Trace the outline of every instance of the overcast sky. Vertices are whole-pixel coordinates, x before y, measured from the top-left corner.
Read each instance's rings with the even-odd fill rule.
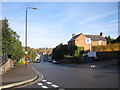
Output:
[[[2,4],[2,14],[3,19],[5,17],[9,20],[10,28],[17,32],[20,36],[20,40],[22,41],[22,45],[24,46],[25,24],[25,11],[26,7],[36,7],[39,9],[37,10],[28,9],[28,46],[35,48],[43,47],[47,47],[50,48],[54,47],[60,43],[64,43],[63,44],[67,43],[67,41],[71,39],[73,33],[79,34],[80,33],[92,35],[99,35],[100,32],[103,32],[105,37],[109,35],[114,38],[116,38],[118,35],[118,3],[116,2],[30,2],[32,3],[26,2],[5,2],[3,3]]]

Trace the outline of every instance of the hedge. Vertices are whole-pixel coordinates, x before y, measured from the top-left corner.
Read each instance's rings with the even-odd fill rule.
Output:
[[[103,45],[97,46],[93,46],[93,49],[92,47],[93,51],[97,51],[95,52],[107,51],[120,51],[120,43],[117,43],[113,44]]]

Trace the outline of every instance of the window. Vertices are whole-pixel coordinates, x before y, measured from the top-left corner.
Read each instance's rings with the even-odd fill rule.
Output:
[[[99,40],[99,45],[102,45],[102,40]]]
[[[91,44],[91,38],[86,38],[86,44]]]

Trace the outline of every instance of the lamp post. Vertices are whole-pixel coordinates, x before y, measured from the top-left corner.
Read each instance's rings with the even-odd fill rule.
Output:
[[[26,9],[26,20],[25,33],[25,54],[27,54],[27,15],[28,9],[38,10],[36,9],[38,8],[28,7]],[[27,58],[25,56],[25,61],[28,61],[27,60]],[[26,66],[26,62],[25,62],[25,66]]]

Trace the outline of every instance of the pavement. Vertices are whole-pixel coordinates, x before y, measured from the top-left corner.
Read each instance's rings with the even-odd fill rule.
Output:
[[[13,68],[11,68],[8,72],[3,74],[2,77],[2,86],[0,86],[0,88],[8,88],[19,85],[27,83],[33,81],[38,78],[37,74],[35,73],[31,66],[31,64],[26,65],[28,66],[22,65],[18,65]]]

